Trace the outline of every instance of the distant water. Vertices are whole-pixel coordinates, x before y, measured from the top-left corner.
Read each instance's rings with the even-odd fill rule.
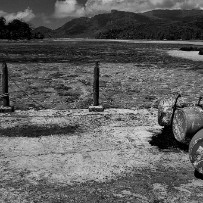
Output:
[[[203,45],[203,40],[199,41],[189,41],[191,40],[187,41],[180,40],[175,41],[167,40],[130,40],[114,39],[97,39],[81,38],[58,38],[56,39],[52,39],[52,41],[99,41],[97,42],[102,41],[120,42],[133,43],[154,43],[171,44],[184,44],[199,45]]]

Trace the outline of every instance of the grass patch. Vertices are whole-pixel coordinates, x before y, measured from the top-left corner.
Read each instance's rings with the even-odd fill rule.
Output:
[[[79,130],[79,125],[73,125],[62,127],[61,127],[57,125],[46,126],[42,126],[34,125],[30,126],[24,125],[26,126],[18,126],[10,128],[2,129],[0,129],[0,136],[15,137],[33,137],[48,136],[52,135],[69,134],[73,134],[77,131]]]
[[[183,51],[200,51],[200,48],[198,47],[194,47],[191,46],[187,47],[181,47],[180,50]]]
[[[40,60],[43,53],[46,57],[45,63],[13,64],[7,64],[11,73],[11,79],[9,86],[10,100],[16,109],[26,110],[30,108],[39,109],[50,109],[55,108],[59,109],[88,108],[92,101],[92,91],[93,73],[94,65],[93,60],[99,60],[101,73],[100,84],[100,103],[106,108],[149,108],[156,106],[156,100],[173,94],[180,91],[187,97],[188,102],[195,100],[203,88],[203,80],[199,73],[202,72],[202,62],[188,60],[170,56],[164,51],[173,50],[177,50],[186,45],[180,44],[136,44],[132,43],[100,42],[50,42],[38,43],[36,44],[28,43],[30,46],[15,43],[7,44],[0,44],[0,54],[23,54],[30,58],[30,63],[33,59]],[[84,63],[78,61],[75,57],[80,53]],[[20,89],[16,87],[15,82],[28,94],[26,96]],[[7,62],[15,59],[15,55],[13,55]],[[64,58],[70,62],[65,63],[61,58]]]
[[[50,74],[50,76],[49,77],[57,79],[63,77],[65,75],[63,73],[57,72],[56,73]]]
[[[73,88],[64,85],[62,84],[59,85],[54,88],[57,90],[59,96],[64,96],[69,98],[65,99],[68,101],[66,102],[73,102],[78,99],[79,99],[80,95],[79,93],[74,91],[74,90],[71,89]]]

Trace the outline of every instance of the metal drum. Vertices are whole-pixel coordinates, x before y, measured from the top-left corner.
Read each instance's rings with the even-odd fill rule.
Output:
[[[189,146],[189,157],[191,162],[194,167],[199,173],[203,174],[203,129],[202,129],[198,131],[192,139]]]
[[[170,126],[171,124],[171,120],[173,111],[173,107],[175,102],[175,98],[167,98],[169,99],[164,99],[160,100],[159,104],[158,105],[158,124],[161,126]]]
[[[201,107],[195,106],[193,107],[187,107],[179,109],[176,109],[173,120],[172,125],[173,134],[177,141],[184,143],[189,143],[190,141],[197,131],[203,128],[203,111]]]

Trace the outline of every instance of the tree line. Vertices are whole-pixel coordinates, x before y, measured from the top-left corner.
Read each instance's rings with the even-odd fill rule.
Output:
[[[151,23],[153,24],[147,23],[140,23],[142,24],[137,23],[139,24],[123,25],[117,25],[103,30],[97,34],[96,38],[111,39],[146,39],[167,40],[187,40],[196,39],[203,40],[203,29],[200,27],[195,26],[194,24],[186,23],[185,24],[181,23]]]
[[[22,21],[22,20],[15,19],[12,21],[8,23],[6,23],[6,19],[4,17],[0,17],[0,39],[18,40],[28,39],[26,40],[35,39],[42,39],[45,37],[40,33],[36,33],[34,34],[33,35],[31,26],[27,23]]]

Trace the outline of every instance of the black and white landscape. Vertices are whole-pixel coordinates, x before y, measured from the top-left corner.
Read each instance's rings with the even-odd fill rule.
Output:
[[[154,10],[142,13],[137,13],[112,10],[111,13],[107,13],[96,15],[90,18],[86,17],[76,18],[66,23],[62,26],[54,30],[48,29],[45,27],[39,27],[33,30],[33,33],[40,32],[46,37],[58,37],[62,38],[71,37],[91,38],[108,39],[141,39],[178,40],[203,39],[203,10]]]
[[[203,55],[198,54],[203,50],[203,1],[147,0],[139,1],[97,0],[67,0],[63,1],[55,0],[32,1],[16,0],[15,5],[13,0],[0,0],[1,7],[0,16],[0,62],[6,64],[8,68],[8,88],[10,103],[16,110],[11,113],[0,113],[0,203],[36,203],[101,202],[105,203],[114,202],[161,203],[202,202],[202,195],[203,183],[200,175],[198,176],[189,160],[188,145],[182,144],[176,140],[170,128],[164,128],[158,125],[158,104],[161,99],[175,97],[180,93],[185,103],[193,105],[198,103],[199,98],[203,93]],[[93,103],[94,68],[98,61],[100,70],[99,87],[100,92],[99,103],[104,108],[104,112],[89,112],[89,108]],[[1,109],[6,96],[1,95]],[[5,83],[1,81],[0,92]],[[146,12],[143,8],[148,8]]]

